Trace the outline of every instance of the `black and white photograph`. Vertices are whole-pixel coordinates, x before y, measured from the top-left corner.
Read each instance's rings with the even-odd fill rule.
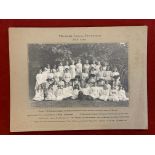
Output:
[[[28,44],[29,66],[29,94],[31,102],[33,106],[42,106],[65,107],[94,107],[115,106],[124,107],[129,105],[129,99],[128,76],[128,43],[82,43],[80,44]]]

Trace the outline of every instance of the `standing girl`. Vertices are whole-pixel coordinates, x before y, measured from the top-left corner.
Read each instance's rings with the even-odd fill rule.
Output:
[[[63,77],[64,68],[62,64],[62,63],[61,61],[58,67],[58,69],[60,73],[60,77]]]
[[[79,59],[76,65],[76,75],[80,75],[81,77],[82,69],[82,64],[80,59]]]
[[[76,74],[74,61],[72,60],[70,67],[71,79],[74,79]]]
[[[98,61],[96,66],[95,67],[98,74],[100,71],[101,66],[102,68],[100,61]]]
[[[36,76],[35,92],[35,96],[34,96],[33,100],[40,101],[44,100],[44,93],[42,85],[43,83],[42,73],[42,69],[40,69],[38,74]]]
[[[85,70],[85,72],[89,74],[90,67],[89,62],[87,59],[85,63],[83,66],[83,70]]]
[[[64,70],[69,69],[69,62],[67,60],[66,63],[64,66]]]
[[[44,92],[42,86],[43,85],[39,85],[35,90],[35,95],[33,99],[33,100],[37,101],[41,101],[44,100]]]

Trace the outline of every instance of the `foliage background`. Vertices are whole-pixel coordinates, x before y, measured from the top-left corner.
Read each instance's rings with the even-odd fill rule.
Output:
[[[58,64],[61,60],[64,64],[66,60],[67,61],[75,60],[75,61],[80,58],[83,64],[86,59],[88,59],[90,63],[94,60],[99,61],[103,64],[104,63],[106,63],[110,65],[111,69],[115,66],[117,67],[119,72],[121,76],[121,82],[126,90],[127,92],[128,90],[128,44],[126,43],[97,43],[91,44],[93,43],[89,44],[29,44],[28,46],[29,60],[29,87],[30,97],[32,98],[34,95],[35,77],[39,69],[40,68],[45,66],[49,64],[53,67],[54,65],[58,65]]]

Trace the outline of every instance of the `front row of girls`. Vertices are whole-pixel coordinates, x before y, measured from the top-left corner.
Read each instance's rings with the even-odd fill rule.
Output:
[[[63,75],[60,75],[61,70],[58,75],[50,72],[49,71],[47,76],[47,74],[44,74],[48,72],[42,72],[42,70],[38,73],[36,77],[35,94],[33,100],[39,101],[46,100],[50,100],[61,101],[61,100],[70,98],[71,99],[91,99],[89,100],[97,99],[105,101],[116,101],[114,102],[123,101],[127,101],[128,99],[126,95],[126,93],[120,82],[120,79],[118,71],[116,70],[111,74],[110,78],[102,75],[101,74],[104,69],[101,66],[99,69],[98,74],[94,71],[98,70],[96,68],[92,66],[93,67],[87,71],[86,72],[86,68],[81,74],[76,73],[77,71],[81,72],[79,69],[75,70],[75,72],[70,72],[74,70],[70,70],[67,66],[64,70],[64,65],[63,67]],[[58,66],[59,71],[61,67]],[[73,75],[74,73],[74,77],[72,77]]]

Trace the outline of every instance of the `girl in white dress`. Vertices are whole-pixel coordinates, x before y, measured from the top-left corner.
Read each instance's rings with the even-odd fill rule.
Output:
[[[76,74],[74,61],[73,60],[70,66],[71,79],[74,79]]]
[[[35,91],[38,87],[38,86],[42,84],[43,82],[42,73],[42,69],[40,69],[38,75],[37,73],[36,78]]]
[[[67,60],[64,66],[64,71],[67,69],[69,69],[69,62]]]
[[[33,100],[37,101],[41,101],[44,100],[44,92],[42,86],[43,85],[39,85],[35,90],[35,95],[33,99]]]
[[[119,101],[118,92],[118,91],[113,85],[112,88],[110,91],[109,96],[109,100],[112,101],[118,102]]]
[[[48,89],[46,98],[44,99],[47,100],[56,100],[56,97],[52,84],[51,84]]]
[[[112,73],[113,80],[117,83],[118,83],[120,79],[120,75],[116,67],[115,67],[113,72]]]
[[[58,69],[60,73],[60,77],[63,77],[64,67],[62,64],[62,63],[61,61],[58,67]]]
[[[102,100],[107,101],[109,97],[109,90],[107,86],[105,85],[104,84],[103,89],[100,90],[99,95],[99,99]]]
[[[76,65],[76,75],[80,75],[81,77],[82,69],[82,64],[80,59],[79,59]]]
[[[121,86],[118,92],[118,96],[120,101],[128,101],[129,99],[130,98],[126,97],[126,93],[123,87]]]
[[[45,67],[43,72],[42,73],[42,86],[44,93],[44,98],[46,96],[47,86],[46,88],[47,85],[48,73],[46,69],[46,67]]]
[[[101,65],[100,61],[98,61],[96,66],[95,67],[95,68],[98,74],[100,71]]]
[[[71,79],[71,75],[69,71],[70,70],[66,68],[65,71],[63,78],[65,82],[65,83],[69,83]]]
[[[107,67],[107,63],[103,63],[103,70],[106,71]]]
[[[56,100],[59,101],[63,100],[64,98],[63,90],[64,88],[64,80],[63,82],[61,77],[60,80],[58,84],[58,88],[56,94]]]
[[[89,74],[90,67],[89,62],[87,59],[86,62],[83,66],[83,71],[84,69],[86,73],[87,72]]]

